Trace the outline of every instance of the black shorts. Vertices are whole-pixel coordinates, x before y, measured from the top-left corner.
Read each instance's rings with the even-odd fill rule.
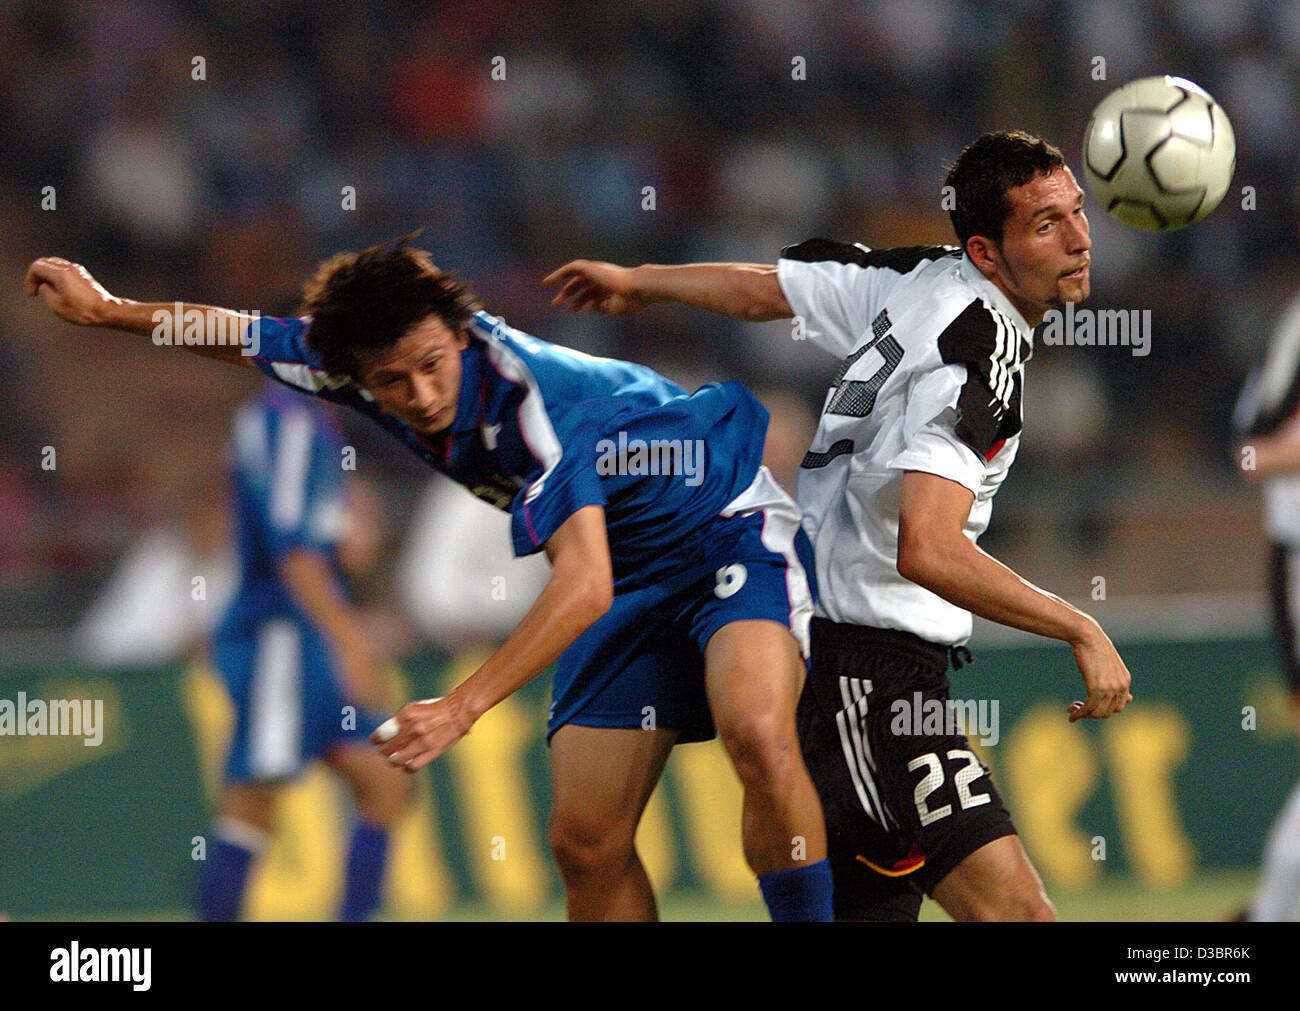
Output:
[[[827,825],[836,919],[861,920],[916,920],[922,900],[958,863],[990,841],[1016,831],[986,768],[971,749],[958,720],[929,718],[948,709],[948,649],[905,632],[837,624],[818,617],[812,622],[811,667],[798,709],[799,735],[807,767],[822,799]]]

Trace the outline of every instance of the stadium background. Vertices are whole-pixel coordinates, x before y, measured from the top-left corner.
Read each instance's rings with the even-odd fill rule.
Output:
[[[1265,634],[1258,496],[1234,477],[1228,415],[1239,384],[1297,279],[1296,152],[1300,3],[906,1],[795,5],[754,0],[707,3],[216,3],[146,0],[96,4],[50,1],[0,4],[0,202],[1,206],[0,369],[7,400],[0,440],[0,696],[105,698],[110,730],[99,750],[56,739],[0,737],[0,910],[16,916],[182,916],[223,723],[221,697],[192,655],[179,601],[158,599],[137,648],[106,649],[87,628],[112,585],[221,551],[226,423],[257,380],[141,341],[65,327],[22,298],[19,279],[31,258],[54,253],[84,262],[116,294],[286,312],[315,259],[421,228],[437,263],[463,271],[492,310],[539,336],[588,351],[648,362],[687,385],[738,377],[781,404],[781,435],[797,445],[837,364],[775,324],[753,327],[663,306],[626,321],[556,313],[539,278],[576,255],[627,263],[730,259],[771,262],[783,244],[820,234],[883,246],[952,240],[938,192],[945,164],[980,131],[1018,125],[1057,141],[1076,170],[1086,113],[1112,87],[1149,73],[1178,73],[1202,84],[1224,105],[1238,133],[1238,172],[1223,206],[1202,224],[1164,237],[1125,231],[1092,203],[1094,307],[1152,309],[1154,350],[1040,348],[1028,370],[1025,443],[982,545],[1033,580],[1089,607],[1122,645],[1141,705],[1103,726],[1068,728],[1059,715],[1078,689],[1067,651],[981,627],[955,693],[1001,701],[1002,741],[985,751],[1063,915],[1133,918],[1221,917],[1245,901],[1266,827],[1295,772],[1294,737]],[[388,896],[394,917],[558,915],[558,885],[542,840],[549,790],[541,735],[545,685],[536,684],[426,776],[426,802],[405,835]],[[712,745],[676,755],[643,839],[669,915],[754,917],[760,911],[738,853],[735,784]],[[387,513],[386,560],[364,586],[365,600],[384,613],[411,692],[435,689],[481,649],[454,627],[424,627],[395,585],[418,496],[430,477],[379,435],[345,419],[360,465]],[[289,800],[285,831],[255,889],[254,916],[325,917],[336,893],[342,798],[315,776]]]

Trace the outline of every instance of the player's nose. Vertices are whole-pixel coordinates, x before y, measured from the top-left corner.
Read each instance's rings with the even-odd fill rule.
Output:
[[[432,413],[437,404],[438,397],[436,387],[431,378],[417,374],[411,377],[408,389],[408,408],[424,413]]]
[[[1091,246],[1090,231],[1088,222],[1085,216],[1080,215],[1076,218],[1071,219],[1071,228],[1068,233],[1071,252],[1083,252],[1089,250]]]

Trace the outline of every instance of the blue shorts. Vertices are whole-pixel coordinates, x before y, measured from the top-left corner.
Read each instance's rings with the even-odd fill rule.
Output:
[[[311,628],[289,619],[267,621],[253,638],[217,639],[212,646],[212,662],[226,685],[235,708],[236,722],[226,765],[226,780],[230,783],[282,780],[299,776],[307,765],[341,744],[364,744],[383,718],[351,706],[336,675],[331,652],[323,637]]]
[[[659,583],[616,593],[611,610],[588,629],[557,661],[547,739],[565,724],[614,728],[662,727],[679,731],[679,743],[711,739],[716,735],[705,690],[704,650],[711,636],[725,625],[740,620],[770,620],[790,628],[808,658],[808,628],[814,605],[815,582],[812,547],[800,526],[800,510],[763,468],[751,486],[713,521],[708,559],[701,565],[698,557]]]

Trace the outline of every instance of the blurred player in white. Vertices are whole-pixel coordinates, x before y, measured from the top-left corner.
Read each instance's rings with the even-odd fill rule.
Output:
[[[1087,700],[1068,707],[1069,720],[1110,717],[1129,702],[1130,673],[1095,619],[1038,588],[975,546],[989,520],[992,500],[1016,454],[1020,436],[1022,367],[1032,354],[1032,331],[1049,309],[1088,297],[1090,240],[1081,191],[1057,149],[1020,131],[983,136],[963,152],[946,179],[957,199],[952,218],[961,245],[886,249],[815,239],[784,249],[777,265],[724,263],[629,268],[576,260],[546,278],[563,284],[554,304],[624,314],[658,301],[676,301],[751,321],[799,317],[810,340],[843,360],[797,482],[805,529],[814,543],[820,598],[814,620],[811,669],[800,706],[800,740],[826,813],[838,919],[915,920],[924,890],[957,919],[1054,919],[1054,912],[985,768],[957,729],[915,735],[892,730],[892,702],[948,699],[948,655],[958,667],[972,628],[971,614],[1070,643],[1087,690]]]
[[[1291,301],[1275,328],[1262,365],[1250,375],[1238,400],[1233,422],[1243,441],[1238,461],[1243,476],[1262,483],[1266,533],[1270,543],[1269,580],[1273,628],[1282,671],[1300,714],[1300,296]],[[1296,785],[1278,816],[1268,838],[1259,888],[1249,918],[1261,921],[1300,921],[1300,784]]]

